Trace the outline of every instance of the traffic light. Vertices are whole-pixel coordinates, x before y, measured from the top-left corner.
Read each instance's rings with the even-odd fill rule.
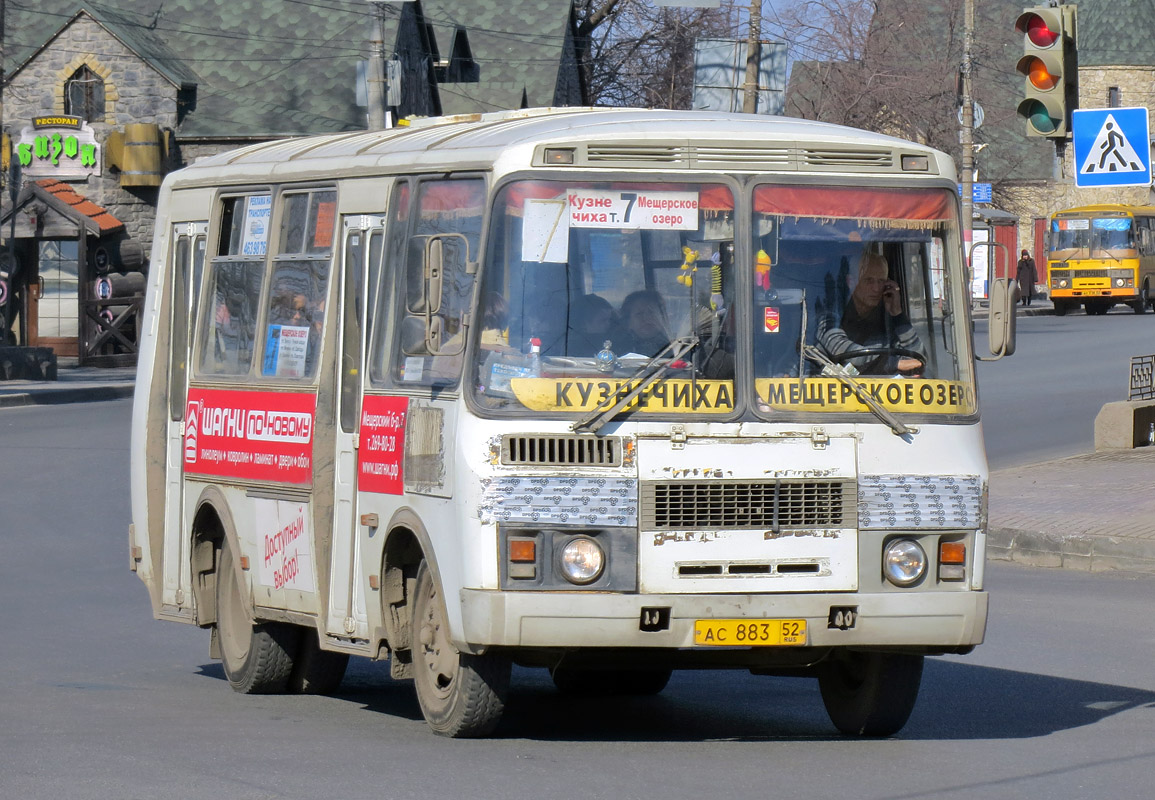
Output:
[[[1024,54],[1017,63],[1017,70],[1025,76],[1025,98],[1018,104],[1018,114],[1026,120],[1028,135],[1058,138],[1065,138],[1070,128],[1070,113],[1077,105],[1077,54],[1075,38],[1076,6],[1028,8],[1017,18],[1015,29],[1024,36]]]

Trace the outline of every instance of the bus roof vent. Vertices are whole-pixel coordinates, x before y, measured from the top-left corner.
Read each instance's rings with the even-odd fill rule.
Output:
[[[620,437],[602,437],[578,435],[535,435],[507,434],[502,438],[501,455],[501,464],[512,465],[566,466],[622,466],[622,443]]]
[[[698,146],[694,148],[694,157],[693,168],[700,169],[781,169],[790,166],[792,158],[791,149],[784,146],[778,147],[756,146],[751,147],[718,145],[719,146]]]
[[[601,145],[591,144],[586,146],[586,163],[591,164],[621,164],[625,163],[671,165],[685,164],[689,160],[686,147],[677,145],[667,145],[654,143],[641,145]]]
[[[804,164],[811,167],[838,169],[861,167],[868,167],[873,169],[890,168],[894,166],[894,154],[889,150],[875,150],[853,149],[848,150],[807,148],[802,151]]]

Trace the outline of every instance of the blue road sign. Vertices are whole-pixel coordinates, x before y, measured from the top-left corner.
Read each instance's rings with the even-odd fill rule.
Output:
[[[1075,184],[1079,187],[1127,186],[1145,186],[1151,184],[1150,143],[1147,108],[1138,107],[1129,108],[1081,109],[1072,112],[1072,131],[1074,146]]]
[[[992,183],[980,183],[976,182],[972,184],[972,203],[992,203]],[[958,183],[958,193],[961,198],[964,185]]]

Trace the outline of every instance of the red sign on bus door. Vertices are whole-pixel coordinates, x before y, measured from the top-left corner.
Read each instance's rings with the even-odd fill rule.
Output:
[[[407,415],[408,399],[404,397],[366,396],[363,401],[358,457],[358,488],[362,491],[399,495],[403,493],[403,462],[405,426]]]
[[[200,389],[190,386],[186,411],[184,438],[185,473],[268,482],[307,484],[312,482],[312,449],[316,401],[314,394],[237,390]]]

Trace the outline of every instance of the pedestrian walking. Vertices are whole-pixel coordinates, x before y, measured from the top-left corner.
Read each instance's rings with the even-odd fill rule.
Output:
[[[1016,276],[1020,292],[1021,303],[1025,306],[1030,306],[1032,297],[1034,293],[1034,288],[1038,278],[1035,262],[1024,248],[1021,252],[1021,257],[1018,262]]]

